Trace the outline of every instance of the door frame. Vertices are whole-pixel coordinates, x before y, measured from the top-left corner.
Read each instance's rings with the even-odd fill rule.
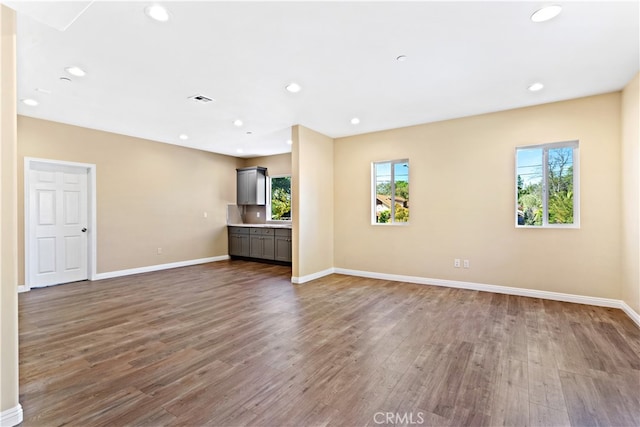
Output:
[[[31,229],[29,217],[30,213],[30,192],[31,176],[30,172],[33,170],[45,170],[56,171],[73,170],[78,171],[83,170],[87,172],[87,205],[88,213],[87,218],[88,222],[87,227],[89,229],[87,235],[87,272],[88,280],[96,280],[97,272],[97,218],[96,165],[92,164],[28,157],[24,157],[24,164],[24,273],[25,279],[24,290],[27,291],[31,289],[30,257],[31,251],[30,245]]]

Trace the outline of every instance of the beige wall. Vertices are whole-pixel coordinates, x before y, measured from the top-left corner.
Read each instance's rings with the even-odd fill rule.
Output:
[[[640,240],[639,236],[640,222],[640,177],[639,173],[640,155],[640,73],[626,86],[622,94],[622,235],[622,298],[636,313],[640,313]]]
[[[621,298],[620,279],[620,94],[604,95],[339,139],[335,143],[335,267],[348,269],[507,286],[617,299]],[[581,194],[581,229],[516,229],[514,225],[514,150],[518,146],[572,140],[580,140]],[[370,225],[371,207],[371,162],[405,158],[410,160],[411,223],[407,226],[374,226]],[[453,258],[470,259],[471,269],[453,268]]]
[[[294,126],[293,133],[292,163],[293,167],[292,179],[293,209],[293,278],[301,278],[333,268],[334,254],[333,232],[334,226],[333,214],[334,208],[334,193],[333,166],[334,144],[333,139],[302,126]]]
[[[18,133],[19,189],[23,186],[23,157],[32,157],[97,164],[97,267],[98,273],[218,256],[227,255],[226,206],[235,202],[236,169],[242,162],[235,158],[167,144],[21,116],[18,116]],[[23,199],[20,191],[19,205],[21,272],[23,263]],[[157,248],[162,248],[162,254],[157,254]]]
[[[285,153],[283,154],[275,155],[244,159],[242,167],[247,167],[260,166],[268,168],[268,176],[291,175],[292,167],[292,160],[291,153]]]
[[[18,313],[17,278],[17,219],[16,124],[16,105],[15,12],[0,4],[0,27],[1,31],[0,54],[0,124],[0,268],[0,413],[18,408]],[[5,425],[4,420],[0,424]]]

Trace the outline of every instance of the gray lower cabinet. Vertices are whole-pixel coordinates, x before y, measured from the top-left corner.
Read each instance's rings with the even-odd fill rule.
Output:
[[[291,243],[291,229],[260,227],[240,227],[228,226],[229,248],[229,255],[243,257],[270,260],[274,260],[288,263],[292,262]]]
[[[275,229],[275,250],[274,259],[278,261],[288,262],[292,262],[292,256],[291,229]]]
[[[273,260],[274,258],[274,229],[268,228],[252,228],[250,236],[250,257]]]
[[[250,257],[250,229],[245,227],[229,227],[228,231],[229,245],[229,256],[237,256]]]

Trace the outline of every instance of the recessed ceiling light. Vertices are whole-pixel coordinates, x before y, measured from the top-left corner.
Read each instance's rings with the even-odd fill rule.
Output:
[[[167,22],[169,19],[169,14],[166,8],[158,4],[154,4],[145,8],[145,14],[156,21],[161,22]]]
[[[252,131],[247,131],[246,134],[248,135],[252,135]]]
[[[86,72],[82,69],[79,67],[75,66],[71,66],[66,68],[65,67],[65,71],[74,76],[78,77],[82,77],[86,75]]]
[[[67,83],[71,82],[71,79],[67,77],[60,77],[59,80],[61,80],[63,82]]]
[[[538,23],[539,22],[544,22],[552,19],[561,13],[562,9],[561,5],[549,5],[551,6],[546,6],[538,10],[531,15],[530,19],[534,22]]]
[[[242,120],[238,119],[237,119],[232,123],[237,127],[241,127],[243,124]]]
[[[21,102],[26,105],[31,106],[35,106],[39,105],[39,102],[33,99],[28,98],[26,99],[22,99]]]
[[[289,139],[285,142],[289,145],[292,145],[293,141],[290,139]]]
[[[350,120],[351,124],[356,125],[360,123],[360,119],[356,117],[355,117]]]
[[[184,134],[180,134],[179,137],[180,140],[187,140],[189,139],[188,135]]]
[[[294,82],[292,82],[285,87],[287,91],[291,92],[292,93],[296,93],[300,91],[301,90],[301,86],[298,84]]]
[[[542,90],[544,87],[543,83],[537,82],[532,84],[528,87],[528,90],[532,92],[536,92]]]
[[[244,151],[244,150],[240,148],[235,151],[238,153],[243,153]]]
[[[405,55],[401,55],[397,57],[396,60],[400,62],[403,62],[407,60],[407,56]]]

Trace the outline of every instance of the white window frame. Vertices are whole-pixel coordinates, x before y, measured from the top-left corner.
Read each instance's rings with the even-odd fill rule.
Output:
[[[395,222],[395,176],[394,166],[395,164],[410,163],[408,158],[403,159],[376,161],[371,163],[371,199],[372,203],[371,212],[371,225],[378,226],[407,226],[410,224],[410,220],[405,222]],[[391,195],[393,195],[393,199],[391,203],[391,213],[390,222],[386,223],[378,223],[376,214],[377,204],[376,172],[375,169],[376,165],[388,163],[390,164]],[[409,166],[409,177],[411,169]],[[411,218],[411,212],[408,217]]]
[[[291,178],[292,174],[282,174],[278,175],[268,176],[267,182],[268,188],[267,194],[266,213],[266,223],[285,224],[291,224],[292,220],[273,220],[271,210],[271,199],[272,185],[271,180],[274,178],[283,178],[287,177]],[[293,212],[293,198],[292,200],[291,213]]]
[[[568,141],[516,147],[514,167],[515,173],[514,177],[515,197],[514,208],[516,228],[520,228],[541,229],[545,228],[580,229],[580,181],[579,140]],[[573,210],[574,222],[571,224],[549,224],[548,219],[548,174],[549,170],[548,163],[548,151],[555,148],[573,148]],[[525,150],[527,149],[543,149],[542,168],[543,166],[542,175],[543,179],[542,188],[543,216],[543,220],[542,225],[518,225],[518,186],[517,182],[518,176],[518,150]]]

